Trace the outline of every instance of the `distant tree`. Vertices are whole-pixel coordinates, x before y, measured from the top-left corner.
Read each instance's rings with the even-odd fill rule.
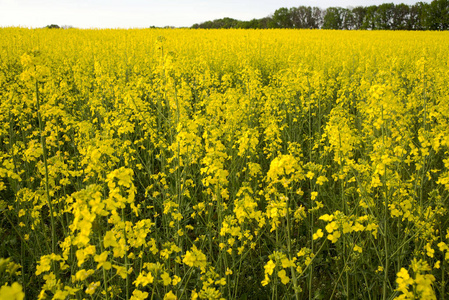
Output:
[[[270,22],[271,24],[271,17],[267,16],[269,17],[267,17],[260,19],[259,20],[259,28],[264,29],[270,28],[269,27]]]
[[[288,8],[282,7],[284,8],[277,9],[274,13],[271,20],[270,24],[270,28],[292,28],[292,23],[290,11]]]
[[[300,14],[301,13],[298,7],[292,7],[289,12],[290,14],[291,21],[292,25],[292,28],[304,28],[303,25],[303,21]]]
[[[342,18],[341,11],[342,13],[342,8],[338,7],[329,7],[325,12],[324,18],[323,29],[342,29],[343,20]]]
[[[408,21],[410,17],[410,6],[409,6],[405,4],[399,4],[394,6],[393,15],[392,29],[395,30],[404,30],[408,29]]]
[[[351,9],[346,8],[342,8],[340,11],[340,13],[342,21],[342,29],[347,30],[351,30],[355,28],[355,20],[354,15]]]
[[[240,21],[238,20],[226,17],[221,19],[216,19],[212,21],[208,21],[198,24],[193,24],[191,28],[215,29],[222,28],[237,28]]]
[[[264,29],[268,28],[268,23],[269,23],[271,19],[267,17],[265,18],[259,19],[255,19],[255,18],[249,21],[239,21],[236,27],[238,28],[247,29]]]
[[[362,27],[366,12],[366,8],[361,6],[359,6],[352,9],[352,12],[354,20],[354,29],[361,29]]]
[[[434,0],[430,3],[429,12],[428,27],[432,30],[449,30],[449,0]]]
[[[302,26],[302,28],[306,28],[313,29],[311,28],[316,28],[318,27],[314,27],[315,20],[314,19],[313,12],[313,8],[309,6],[308,7],[304,6],[301,6],[297,9],[299,9]]]
[[[224,18],[222,19],[223,25],[221,28],[236,28],[239,22],[238,20],[231,18]]]
[[[392,3],[385,3],[378,6],[376,11],[375,20],[375,24],[376,29],[388,30],[391,29],[393,22],[393,18],[394,4]]]
[[[259,20],[254,18],[255,19],[253,19],[249,21],[239,21],[237,25],[237,28],[248,29],[254,29],[259,28]]]
[[[313,7],[300,6],[298,7],[294,7],[290,9],[290,15],[293,29],[294,28],[313,28],[310,23],[313,23],[312,8]]]
[[[376,29],[376,16],[377,6],[373,5],[374,6],[370,6],[366,7],[366,11],[364,20],[361,28],[364,29],[371,30]]]
[[[419,9],[417,3],[411,6],[410,5],[409,13],[409,17],[407,21],[407,30],[418,30],[417,27],[418,20],[419,14]]]
[[[422,2],[418,2],[416,3],[410,7],[409,13],[409,17],[407,27],[408,30],[427,30],[428,24],[429,4],[427,3]]]
[[[318,7],[313,7],[312,10],[312,17],[309,22],[308,27],[308,28],[313,29],[323,28],[325,10],[323,10]]]
[[[60,27],[61,26],[54,24],[50,24],[52,25],[47,25],[46,28],[53,29],[59,29]]]
[[[205,29],[209,29],[213,28],[213,22],[211,21],[208,21],[204,22],[200,24],[199,23],[199,28]]]
[[[419,2],[413,5],[385,3],[378,6],[374,5],[365,7],[361,6],[353,8],[330,7],[324,11],[318,7],[303,6],[288,8],[283,7],[278,9],[270,16],[260,19],[253,19],[249,21],[241,21],[228,17],[211,21],[207,21],[199,24],[193,24],[191,28],[279,28],[341,29],[350,30],[359,29],[372,30],[376,29],[389,30],[449,30],[449,0],[433,0],[431,3]],[[59,26],[53,24],[46,27],[49,28],[59,28]]]

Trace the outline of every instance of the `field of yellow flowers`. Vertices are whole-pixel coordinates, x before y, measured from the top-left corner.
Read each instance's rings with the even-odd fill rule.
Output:
[[[0,299],[356,299],[449,299],[449,32],[421,32],[269,30],[65,30],[0,28]]]

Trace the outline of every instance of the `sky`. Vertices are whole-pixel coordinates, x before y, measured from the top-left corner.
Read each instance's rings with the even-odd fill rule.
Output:
[[[0,27],[15,26],[37,28],[52,24],[73,26],[79,28],[144,28],[152,26],[162,27],[166,26],[189,27],[196,23],[227,17],[242,20],[250,20],[254,18],[262,18],[270,15],[277,9],[282,7],[317,6],[324,9],[331,6],[348,7],[376,5],[392,2],[396,4],[403,3],[411,5],[419,1],[407,0],[400,1],[384,0],[302,0],[298,1],[288,0],[195,0],[191,1],[173,0],[121,0],[4,0],[0,0]]]

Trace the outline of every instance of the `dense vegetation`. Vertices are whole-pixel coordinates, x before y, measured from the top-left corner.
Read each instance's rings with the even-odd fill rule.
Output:
[[[377,6],[359,6],[352,8],[330,7],[326,9],[322,9],[318,7],[311,7],[303,6],[288,8],[281,8],[275,11],[272,16],[248,21],[242,21],[230,18],[224,18],[192,25],[193,28],[272,28],[335,29],[355,30],[360,29],[373,30],[377,29],[384,30],[449,30],[449,0],[433,0],[430,4],[425,2],[418,2],[413,5],[387,3]]]
[[[65,30],[0,28],[0,235],[0,299],[117,299],[437,299],[449,299],[449,89],[449,32],[270,30]]]

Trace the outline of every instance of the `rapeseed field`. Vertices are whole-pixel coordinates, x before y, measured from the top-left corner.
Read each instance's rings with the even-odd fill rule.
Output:
[[[0,299],[356,299],[449,299],[449,32],[286,30],[117,30],[67,30],[0,28]]]

